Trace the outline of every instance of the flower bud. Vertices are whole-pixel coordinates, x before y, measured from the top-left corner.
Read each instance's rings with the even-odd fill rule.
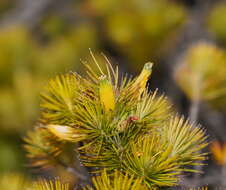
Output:
[[[106,111],[114,110],[115,106],[115,98],[112,84],[106,79],[106,76],[102,76],[100,79],[99,91],[100,101],[101,103],[104,107]]]
[[[146,87],[147,82],[152,72],[152,69],[153,63],[149,62],[145,64],[142,70],[142,71],[135,81],[132,87],[134,91],[135,90],[139,90],[138,91],[139,96],[143,93]]]

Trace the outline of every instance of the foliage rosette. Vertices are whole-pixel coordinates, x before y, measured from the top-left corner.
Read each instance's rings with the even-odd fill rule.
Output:
[[[101,172],[104,167],[104,172],[100,175],[112,175],[126,176],[130,176],[131,184],[136,184],[136,180],[140,180],[143,186],[150,188],[161,187],[167,187],[176,185],[182,172],[187,171],[196,172],[187,167],[205,159],[206,154],[201,151],[207,144],[204,131],[198,126],[194,126],[184,119],[176,115],[166,97],[162,95],[158,95],[157,91],[152,92],[148,92],[147,83],[152,72],[153,63],[146,63],[139,76],[134,78],[127,77],[120,74],[118,67],[114,68],[105,56],[106,62],[105,67],[102,68],[91,51],[91,55],[96,65],[98,72],[87,63],[83,63],[87,69],[87,76],[84,77],[76,73],[70,73],[53,78],[42,94],[42,115],[40,121],[42,125],[42,129],[51,135],[47,140],[55,141],[63,143],[62,147],[58,146],[59,149],[64,148],[69,144],[74,145],[82,163],[87,167],[92,167],[92,172]],[[28,149],[30,157],[35,153],[35,149]],[[71,155],[77,154],[73,149]],[[32,147],[32,141],[27,141],[30,145]],[[100,182],[96,177],[96,184]]]
[[[188,49],[185,54],[180,64],[177,68],[175,73],[175,77],[176,81],[179,86],[189,98],[193,101],[204,101],[208,103],[216,108],[220,109],[224,109],[226,101],[226,87],[225,89],[226,81],[226,71],[225,52],[221,49],[210,43],[198,42],[200,43],[195,44]]]

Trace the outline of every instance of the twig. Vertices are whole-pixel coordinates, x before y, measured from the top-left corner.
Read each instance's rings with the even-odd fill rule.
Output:
[[[191,103],[189,113],[189,117],[192,122],[196,123],[198,119],[199,112],[200,106],[200,101],[198,100],[193,100]]]
[[[25,25],[31,27],[35,25],[40,19],[43,15],[43,13],[50,5],[50,4],[54,2],[53,0],[20,0],[15,8],[16,9],[14,9],[6,14],[0,22],[0,26],[3,27],[5,27],[17,25]]]
[[[202,186],[204,186],[216,184],[220,184],[221,182],[221,173],[216,171],[212,171],[211,174],[211,175],[212,176],[208,175],[202,178],[196,179],[198,178],[192,178],[182,177],[180,181],[180,185],[183,187],[196,188]]]
[[[77,176],[75,177],[77,177],[83,181],[88,181],[89,178],[85,175],[81,175],[83,174],[79,172],[78,171],[71,167],[67,167],[65,168],[66,170],[67,171],[75,175]]]
[[[80,172],[75,169],[76,168],[70,167],[61,161],[59,160],[56,161],[60,164],[58,165],[60,165],[68,172],[74,175],[79,179],[80,179],[83,184],[85,181],[85,184],[90,184],[90,179],[88,174],[86,175],[84,175],[84,172]],[[82,168],[81,166],[80,169]]]
[[[225,181],[226,177],[226,166],[222,166],[221,171],[222,169],[221,176],[221,184],[224,189],[226,188],[226,179]]]

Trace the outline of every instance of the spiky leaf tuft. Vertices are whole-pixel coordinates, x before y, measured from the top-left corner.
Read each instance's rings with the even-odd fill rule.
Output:
[[[140,189],[145,190],[149,189],[144,185],[146,184],[142,184],[142,179],[136,178],[135,177],[128,174],[123,174],[120,172],[116,170],[114,172],[112,175],[109,175],[106,170],[102,171],[100,176],[94,177],[92,179],[94,188],[91,187],[87,187],[83,189],[86,190],[94,190],[92,189],[99,190],[136,190]],[[155,188],[151,189],[154,190],[154,189]]]
[[[201,150],[207,146],[208,144],[206,141],[207,137],[204,132],[202,128],[193,125],[189,123],[189,121],[184,119],[183,117],[181,118],[178,116],[173,116],[165,125],[162,129],[161,135],[162,141],[163,143],[167,143],[168,145],[172,147],[171,155],[177,157],[178,166],[179,165],[190,165],[197,164],[196,161],[202,161],[206,159],[206,153],[202,153]]]
[[[61,183],[59,180],[54,180],[56,181],[41,179],[43,180],[40,180],[34,183],[34,190],[69,190],[69,184],[66,183],[66,184]]]
[[[56,165],[57,163],[57,156],[59,156],[62,152],[62,147],[63,143],[55,141],[54,138],[51,137],[50,133],[46,130],[42,128],[38,127],[36,127],[33,131],[29,131],[24,139],[27,144],[24,145],[25,148],[27,152],[27,156],[30,160],[30,162],[31,166],[45,169],[50,168]]]
[[[82,77],[77,74],[62,75],[50,81],[46,91],[42,96],[42,104],[43,112],[41,121],[44,129],[50,136],[47,141],[53,142],[45,147],[52,146],[47,152],[51,155],[42,152],[43,148],[37,150],[37,147],[45,145],[46,139],[43,135],[36,140],[35,134],[28,135],[27,144],[28,155],[34,162],[34,166],[50,165],[49,161],[54,160],[59,160],[58,156],[64,149],[64,142],[78,147],[79,157],[85,167],[92,167],[93,172],[101,172],[104,167],[107,172],[93,182],[99,185],[105,183],[114,188],[117,183],[115,180],[113,184],[107,180],[116,176],[121,179],[121,174],[113,173],[116,169],[126,176],[132,177],[131,184],[135,184],[137,178],[149,188],[158,187],[164,187],[176,185],[179,179],[180,174],[184,171],[195,171],[187,169],[189,165],[200,164],[193,162],[205,160],[205,154],[200,151],[207,145],[205,142],[206,138],[204,133],[200,128],[191,125],[182,118],[178,116],[174,116],[175,114],[165,96],[158,95],[156,91],[149,93],[147,87],[147,83],[152,71],[152,63],[147,63],[138,77],[134,79],[129,79],[126,77],[119,77],[119,73],[118,68],[114,69],[109,60],[105,57],[106,63],[106,67],[102,68],[91,51],[91,56],[98,69],[93,69],[89,64],[85,63],[88,76]],[[70,149],[69,155],[73,156],[76,151]],[[56,147],[54,142],[58,143]]]
[[[75,75],[71,73],[71,74],[62,75],[58,76],[54,79],[50,80],[50,81],[46,89],[41,95],[41,100],[42,100],[41,104],[42,110],[43,108],[41,121],[45,123],[49,123],[50,122],[53,124],[69,124],[73,123],[73,116],[74,112],[73,111],[76,98],[76,93],[79,87],[78,85],[79,85],[78,79]]]

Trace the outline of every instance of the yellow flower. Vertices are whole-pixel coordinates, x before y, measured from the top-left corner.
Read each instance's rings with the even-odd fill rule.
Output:
[[[152,69],[153,63],[149,62],[145,64],[143,69],[142,71],[135,81],[132,87],[133,88],[131,89],[138,90],[139,97],[142,93],[143,93],[146,87],[146,85],[151,74],[152,73]]]
[[[104,107],[106,111],[114,110],[115,106],[115,97],[113,89],[111,82],[106,79],[106,76],[102,76],[100,79],[99,91],[100,101],[101,103]]]

